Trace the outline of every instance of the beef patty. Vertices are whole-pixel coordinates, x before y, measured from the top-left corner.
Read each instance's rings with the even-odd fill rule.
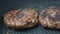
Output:
[[[11,10],[4,14],[4,20],[5,24],[9,27],[16,28],[22,28],[20,29],[25,28],[29,28],[37,25],[37,21],[38,21],[37,17],[38,17],[36,10],[31,8],[26,8],[28,9],[21,9],[15,10]]]
[[[39,16],[39,20],[42,26],[45,27],[53,29],[60,29],[60,7],[52,6],[44,9],[43,9]]]

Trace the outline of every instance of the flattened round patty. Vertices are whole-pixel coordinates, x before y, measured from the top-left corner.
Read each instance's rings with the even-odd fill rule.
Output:
[[[36,10],[31,8],[27,8],[29,9],[21,9],[15,10],[11,10],[4,14],[4,20],[5,24],[9,27],[16,28],[29,28],[37,25],[37,21],[38,21],[37,17],[38,17]]]
[[[52,6],[44,9],[43,9],[39,16],[39,20],[42,26],[45,27],[53,29],[60,29],[60,7]]]

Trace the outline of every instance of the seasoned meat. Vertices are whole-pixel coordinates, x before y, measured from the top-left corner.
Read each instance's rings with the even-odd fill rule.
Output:
[[[25,28],[29,28],[37,25],[37,21],[38,21],[37,17],[38,17],[36,10],[31,8],[27,8],[29,9],[21,9],[15,10],[11,10],[4,14],[4,20],[5,24],[9,27],[16,28],[22,28],[20,29]]]
[[[44,9],[43,9],[39,16],[39,20],[42,26],[47,28],[56,29],[60,29],[60,7],[52,6]]]

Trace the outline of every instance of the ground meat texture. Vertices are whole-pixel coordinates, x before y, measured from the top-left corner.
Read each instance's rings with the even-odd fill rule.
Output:
[[[28,9],[21,9],[15,10],[11,10],[4,14],[4,20],[5,24],[9,27],[16,28],[29,28],[37,25],[37,21],[38,21],[37,17],[38,17],[37,13],[35,9],[30,8]]]
[[[43,9],[39,16],[39,20],[42,26],[47,28],[56,29],[60,29],[60,7],[59,7],[54,6],[50,7]]]

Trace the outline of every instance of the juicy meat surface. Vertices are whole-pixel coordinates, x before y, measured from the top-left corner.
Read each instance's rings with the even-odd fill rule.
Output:
[[[50,7],[43,9],[41,13],[40,12],[39,20],[42,26],[45,27],[53,29],[60,29],[60,7],[57,7],[54,6]]]
[[[36,11],[34,10],[36,9],[32,9],[31,8],[27,9],[24,9],[12,10],[4,14],[4,20],[5,24],[9,27],[18,28],[28,28],[32,27],[36,25],[38,20],[37,17],[38,16]]]

